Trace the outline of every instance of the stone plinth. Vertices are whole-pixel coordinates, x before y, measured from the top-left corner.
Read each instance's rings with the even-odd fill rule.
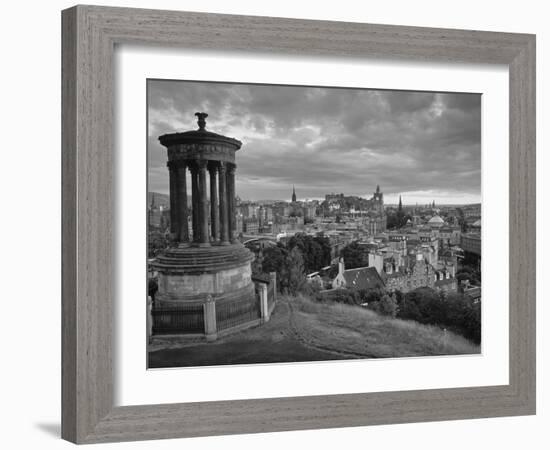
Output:
[[[158,257],[154,265],[159,273],[158,284],[159,288],[155,300],[158,306],[176,306],[186,302],[204,301],[209,294],[214,300],[231,297],[233,293],[253,292],[254,286],[251,277],[251,262],[255,256],[245,247],[241,244],[233,244],[225,246],[197,247],[180,247],[167,250],[164,254]]]

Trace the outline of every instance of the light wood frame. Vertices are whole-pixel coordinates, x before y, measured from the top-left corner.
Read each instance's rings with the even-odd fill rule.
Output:
[[[88,6],[76,6],[62,12],[62,228],[62,438],[78,443],[86,443],[246,433],[533,414],[535,410],[535,41],[534,35],[320,21]],[[509,384],[498,386],[227,401],[114,407],[112,357],[113,321],[113,151],[113,46],[120,43],[135,43],[198,49],[257,51],[273,54],[295,54],[361,58],[372,57],[429,61],[506,64],[509,69],[510,270],[509,287]]]

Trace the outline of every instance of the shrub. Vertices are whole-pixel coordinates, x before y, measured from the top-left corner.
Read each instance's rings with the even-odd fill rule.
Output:
[[[479,304],[474,304],[470,298],[462,294],[452,293],[445,295],[442,293],[438,293],[429,288],[419,288],[404,295],[398,303],[399,307],[397,314],[398,318],[409,320],[414,320],[421,323],[441,326],[450,328],[479,344],[481,336],[481,309]]]
[[[326,291],[322,293],[317,293],[314,297],[315,300],[319,302],[328,302],[341,303],[351,305],[356,305],[360,304],[360,299],[356,291],[345,289],[336,289],[331,291]]]
[[[389,316],[393,318],[397,317],[398,307],[397,301],[393,295],[389,295],[385,294],[380,300],[368,304],[368,308],[371,309],[379,314],[386,316]]]

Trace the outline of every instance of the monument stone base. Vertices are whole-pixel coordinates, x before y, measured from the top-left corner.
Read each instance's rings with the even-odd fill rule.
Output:
[[[157,336],[165,338],[172,336],[179,338],[186,337],[195,340],[202,337],[209,341],[214,340],[220,335],[228,333],[261,323],[261,307],[251,275],[251,263],[255,256],[239,242],[229,245],[216,245],[206,246],[182,245],[167,250],[158,257],[154,265],[158,272],[158,290],[152,310],[153,322],[152,330],[153,338]]]

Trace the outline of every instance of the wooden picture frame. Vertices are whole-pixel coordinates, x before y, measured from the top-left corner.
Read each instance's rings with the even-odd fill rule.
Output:
[[[262,432],[535,414],[535,39],[533,35],[244,16],[89,6],[76,6],[62,12],[62,205],[63,209],[62,228],[62,438],[77,443],[86,443]],[[113,238],[113,55],[115,44],[151,44],[171,47],[264,52],[268,54],[296,54],[362,58],[369,57],[442,62],[505,64],[509,69],[510,270],[509,289],[509,385],[495,386],[209,402],[113,407],[113,398]]]

